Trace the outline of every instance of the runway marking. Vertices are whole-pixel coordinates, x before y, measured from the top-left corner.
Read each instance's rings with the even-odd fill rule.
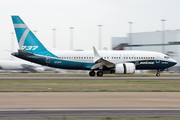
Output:
[[[126,111],[132,111],[130,110],[135,111],[135,110],[138,111],[145,111],[143,110],[148,111],[152,110],[155,111],[161,111],[159,110],[164,111],[168,111],[166,110],[171,111],[173,110],[174,112],[174,110],[179,111],[180,109],[179,108],[177,109],[0,109],[0,111],[123,111],[121,110]]]
[[[180,95],[169,95],[166,97],[180,97]]]

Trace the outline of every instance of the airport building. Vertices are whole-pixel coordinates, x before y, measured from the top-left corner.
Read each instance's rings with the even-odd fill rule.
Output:
[[[168,55],[172,58],[177,61],[177,64],[173,67],[169,69],[169,71],[174,72],[180,72],[180,31],[179,29],[177,30],[158,31],[153,32],[149,32],[131,33],[127,34],[127,37],[112,37],[112,42],[111,40],[113,50],[135,50],[150,51],[154,51],[164,53]]]

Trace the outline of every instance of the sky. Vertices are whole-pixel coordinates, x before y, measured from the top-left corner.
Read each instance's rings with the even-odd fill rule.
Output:
[[[14,44],[14,50],[12,51],[17,51],[18,45],[15,34],[11,34],[14,30],[11,18],[11,15],[19,15],[21,18],[32,31],[37,31],[35,34],[40,41],[46,46],[53,47],[53,29],[57,29],[56,32],[56,48],[62,50],[70,50],[70,27],[74,27],[73,32],[73,42],[74,40],[73,48],[76,49],[92,50],[92,46],[95,46],[98,50],[99,44],[99,29],[98,25],[102,25],[102,47],[107,47],[107,49],[111,49],[111,37],[125,37],[129,32],[129,22],[133,22],[132,27],[132,33],[143,32],[150,32],[160,30],[162,30],[162,19],[166,19],[165,26],[165,30],[171,30],[180,29],[180,14],[179,16],[180,8],[180,0],[0,0],[0,9],[1,13],[0,18],[0,54],[1,52],[0,60],[6,60],[11,58],[11,52],[7,52],[7,50],[11,51],[11,45]]]

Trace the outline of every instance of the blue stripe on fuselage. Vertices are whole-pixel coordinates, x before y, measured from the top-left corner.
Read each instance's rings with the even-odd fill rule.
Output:
[[[70,61],[58,59],[54,57],[51,57],[47,59],[47,56],[29,56],[19,55],[19,53],[17,52],[15,52],[14,55],[15,56],[22,59],[33,62],[39,64],[52,67],[66,69],[86,70],[90,70],[91,68],[94,64],[95,63],[90,63],[80,62]],[[46,60],[51,60],[49,61]]]
[[[65,69],[69,69],[84,70],[90,70],[91,68],[94,64],[95,63],[78,62],[74,61],[70,61],[58,59],[54,57],[48,57],[48,59],[47,60],[47,56],[27,56],[19,55],[19,53],[17,52],[13,55],[19,58],[33,62],[39,64],[52,67]],[[160,60],[158,64],[156,61],[157,60],[141,60],[137,61],[132,61],[129,63],[134,63],[136,66],[137,71],[139,68],[139,70],[148,69],[165,69],[174,65],[175,65],[175,63],[167,61]],[[163,63],[168,63],[166,64],[161,64]]]
[[[136,61],[132,62],[132,63],[136,64],[136,68],[137,70],[150,69],[165,69],[170,67],[176,64],[177,63],[162,60],[160,60],[157,64],[156,60],[139,60],[141,61]],[[162,63],[166,63],[167,64],[162,64]],[[136,63],[138,62],[139,64]]]

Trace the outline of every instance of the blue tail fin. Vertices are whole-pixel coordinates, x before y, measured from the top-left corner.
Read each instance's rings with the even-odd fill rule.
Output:
[[[21,19],[19,16],[11,16],[13,22],[16,35],[19,46],[20,49],[26,51],[30,53],[43,55],[54,56],[54,55],[47,50],[43,45],[36,37],[23,21]]]

